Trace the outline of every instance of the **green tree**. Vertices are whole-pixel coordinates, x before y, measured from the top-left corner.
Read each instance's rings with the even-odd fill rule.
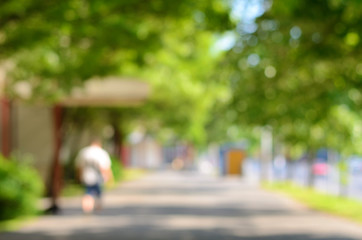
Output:
[[[353,141],[354,124],[344,124],[351,115],[355,116],[354,121],[359,122],[362,99],[359,90],[361,86],[361,65],[359,61],[362,29],[358,23],[361,21],[361,1],[355,1],[321,0],[313,1],[260,1],[261,5],[265,7],[264,12],[255,22],[241,21],[238,26],[235,47],[229,51],[227,59],[223,63],[230,80],[230,88],[234,94],[228,106],[238,112],[238,122],[248,125],[271,126],[277,139],[290,146],[302,147],[306,151],[315,152],[318,148],[323,146],[351,152],[351,146],[356,151]],[[342,111],[349,114],[341,115]]]
[[[80,86],[85,81],[95,76],[106,76],[111,75],[137,77],[144,79],[150,83],[154,93],[147,105],[138,111],[121,109],[112,111],[112,124],[117,126],[114,119],[119,119],[118,115],[126,116],[132,113],[134,118],[142,118],[156,126],[171,127],[180,137],[201,142],[205,141],[204,125],[209,110],[212,106],[220,85],[213,84],[209,79],[214,68],[215,57],[211,53],[211,47],[215,39],[215,34],[231,29],[233,25],[229,17],[230,1],[212,1],[208,0],[198,1],[185,0],[172,4],[165,0],[149,1],[97,1],[70,0],[48,3],[40,1],[20,1],[8,0],[0,3],[0,61],[10,63],[8,79],[8,95],[16,97],[19,87],[26,85],[30,90],[30,100],[56,101],[67,93],[75,86]],[[92,112],[84,111],[90,114],[89,121],[100,122]],[[77,111],[69,115],[77,119]],[[109,121],[107,116],[101,122]]]
[[[171,31],[178,32],[180,46],[185,38],[193,39],[197,38],[197,33],[205,31],[221,31],[231,26],[229,19],[228,4],[223,1],[196,1],[185,0],[172,3],[163,0],[151,1],[130,1],[126,0],[118,1],[104,1],[98,0],[92,1],[72,0],[49,2],[45,3],[39,0],[33,1],[24,1],[7,0],[0,3],[0,60],[12,62],[12,83],[25,81],[32,87],[33,96],[39,98],[54,99],[67,92],[73,87],[94,76],[119,75],[124,75],[128,68],[134,66],[147,66],[151,55],[156,51],[165,47],[164,35]],[[11,83],[9,91],[14,88]]]

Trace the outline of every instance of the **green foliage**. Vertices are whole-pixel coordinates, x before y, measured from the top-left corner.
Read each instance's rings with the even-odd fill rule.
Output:
[[[146,78],[147,75],[153,87],[153,93],[148,103],[140,110],[144,112],[146,126],[156,132],[160,132],[159,136],[167,140],[175,136],[180,139],[187,140],[199,145],[205,143],[206,139],[205,125],[209,118],[213,107],[227,90],[224,85],[213,82],[213,70],[218,59],[217,56],[212,56],[210,50],[213,42],[211,33],[199,34],[199,38],[195,40],[189,39],[182,45],[183,53],[179,53],[180,45],[176,40],[180,35],[174,32],[165,35],[167,46],[156,55],[152,67],[143,73]]]
[[[24,1],[10,0],[0,3],[0,60],[10,60],[11,64],[10,82],[7,90],[9,95],[17,97],[19,85],[30,87],[29,100],[44,100],[52,102],[67,94],[73,87],[82,85],[84,81],[95,76],[107,76],[112,75],[142,78],[150,83],[153,93],[147,105],[135,111],[128,109],[84,111],[78,111],[65,121],[80,122],[88,127],[95,124],[104,125],[110,122],[127,133],[129,129],[128,123],[129,118],[134,125],[141,125],[161,139],[169,129],[173,136],[200,144],[204,144],[206,140],[205,126],[214,103],[218,101],[225,92],[223,84],[215,84],[212,79],[217,57],[211,50],[217,35],[234,27],[229,17],[230,7],[230,0],[183,0],[170,4],[168,0],[146,1],[131,1],[127,0],[113,1],[94,0],[90,2],[81,0],[64,0],[45,4],[41,1]]]
[[[117,182],[121,180],[124,174],[124,169],[121,163],[119,158],[111,156],[111,163],[112,161],[111,167],[113,175],[115,182]]]
[[[150,1],[130,0],[110,1],[96,0],[92,1],[74,0],[60,0],[47,3],[39,0],[27,1],[8,0],[0,2],[0,62],[10,60],[12,64],[12,88],[18,81],[30,83],[33,92],[32,97],[51,101],[88,79],[95,76],[126,75],[130,69],[147,67],[151,64],[156,52],[168,47],[169,42],[165,35],[176,33],[173,37],[173,41],[178,44],[177,54],[184,55],[188,51],[187,46],[192,45],[198,34],[211,31],[218,32],[232,27],[229,17],[229,8],[228,1],[219,1],[204,0],[200,1],[184,0],[174,3],[164,0]]]
[[[328,147],[337,149],[341,151],[359,151],[360,147],[355,147],[354,142],[361,142],[355,133],[359,131],[357,125],[361,122],[360,111],[362,104],[362,99],[358,90],[362,85],[360,58],[361,54],[361,43],[362,28],[357,23],[362,20],[361,1],[337,1],[311,0],[307,1],[298,0],[294,1],[260,1],[270,3],[260,6],[269,6],[262,15],[255,20],[256,27],[253,31],[250,27],[250,21],[241,20],[238,27],[235,47],[229,51],[224,62],[224,72],[230,80],[230,88],[233,96],[230,101],[229,107],[237,112],[235,121],[250,126],[271,126],[278,140],[292,146],[315,149],[322,147]]]
[[[12,219],[22,216],[26,216],[34,214],[37,210],[37,204],[40,197],[42,196],[44,187],[40,178],[36,171],[28,165],[19,162],[14,159],[6,159],[0,155],[0,204],[1,208],[0,215],[0,221]]]
[[[145,105],[134,108],[130,107],[98,109],[88,108],[67,109],[65,113],[65,120],[71,122],[76,127],[87,127],[93,130],[110,123],[115,127],[119,128],[125,137],[133,129],[141,126],[150,134],[162,141],[177,140],[185,140],[200,145],[205,144],[208,139],[207,134],[208,130],[205,126],[209,120],[215,118],[212,110],[219,102],[228,97],[229,91],[225,85],[214,80],[214,74],[215,64],[221,56],[212,54],[210,50],[214,41],[211,33],[198,33],[198,39],[188,38],[180,45],[178,39],[184,35],[177,31],[171,31],[163,36],[167,44],[164,49],[158,51],[154,54],[148,55],[149,63],[149,68],[131,67],[127,70],[127,75],[136,76],[149,82],[152,88],[152,93]],[[193,27],[186,25],[194,31]]]

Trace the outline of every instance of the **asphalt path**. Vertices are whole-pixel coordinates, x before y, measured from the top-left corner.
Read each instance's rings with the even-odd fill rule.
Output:
[[[174,172],[168,171],[151,173],[140,180],[124,183],[104,195],[104,209],[91,215],[83,214],[80,207],[80,198],[69,198],[60,200],[63,208],[61,215],[55,216],[44,216],[25,224],[20,230],[0,233],[0,240],[88,240],[99,239],[112,240],[119,239],[126,240],[131,239],[140,240],[144,239],[163,240],[224,240],[244,239],[253,240],[353,240],[362,240],[362,226],[347,220],[310,210],[303,206],[284,196],[262,190],[238,177],[224,178],[201,175],[190,172]]]

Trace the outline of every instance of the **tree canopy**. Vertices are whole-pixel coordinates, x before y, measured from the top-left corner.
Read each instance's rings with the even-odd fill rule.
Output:
[[[356,143],[360,141],[362,69],[359,59],[361,52],[361,3],[356,0],[276,1],[260,0],[243,3],[247,8],[237,14],[239,1],[184,0],[173,3],[164,0],[150,1],[92,1],[72,0],[43,2],[39,0],[5,0],[0,3],[0,65],[9,68],[8,95],[16,95],[17,86],[24,84],[31,87],[31,96],[52,102],[92,77],[113,75],[137,77],[149,82],[153,88],[153,94],[143,107],[136,109],[113,109],[109,116],[113,119],[125,118],[140,122],[154,131],[172,133],[186,139],[199,142],[235,139],[242,135],[253,135],[250,126],[271,126],[281,142],[305,148],[331,147],[349,152],[358,151]],[[233,45],[226,54],[213,52],[217,36],[227,31]],[[341,139],[349,144],[340,144]],[[259,13],[253,12],[256,6]],[[233,23],[238,20],[236,28]],[[234,15],[234,21],[229,18]]]
[[[361,1],[342,1],[334,0],[298,1],[259,1],[264,7],[264,13],[253,22],[241,21],[237,30],[236,45],[229,52],[224,62],[225,70],[228,74],[233,95],[229,108],[235,110],[238,117],[237,121],[248,125],[273,127],[275,133],[280,140],[290,144],[302,144],[307,148],[332,147],[336,149],[343,149],[353,145],[350,137],[361,131],[356,126],[361,121],[360,112],[362,98],[360,92],[362,82],[361,75],[361,64],[359,58],[361,51],[361,5]],[[358,152],[358,147],[353,150]]]
[[[147,66],[157,50],[167,47],[164,36],[170,32],[178,32],[180,46],[186,40],[190,42],[197,37],[197,32],[208,31],[221,31],[231,26],[228,15],[228,4],[222,1],[193,1],[185,0],[172,3],[163,0],[151,1],[130,1],[126,0],[116,1],[85,1],[81,0],[49,1],[5,0],[0,2],[0,60],[5,61],[11,60],[13,68],[11,79],[15,82],[26,81],[31,86],[35,96],[40,97],[52,95],[62,91],[66,92],[73,87],[94,76],[123,75],[131,65]]]
[[[16,97],[18,89],[24,86],[31,89],[27,100],[54,102],[66,94],[75,86],[80,86],[89,78],[113,75],[123,77],[135,77],[148,82],[152,88],[152,95],[145,105],[136,109],[124,108],[89,110],[91,109],[69,110],[67,119],[76,121],[82,118],[83,128],[86,124],[97,126],[108,124],[123,125],[127,122],[138,123],[147,126],[154,132],[170,132],[180,138],[200,143],[206,140],[204,125],[213,105],[224,92],[222,85],[212,81],[212,76],[218,56],[212,49],[217,35],[234,28],[230,16],[231,1],[216,1],[206,0],[198,1],[184,0],[173,3],[164,0],[148,1],[135,0],[105,1],[97,0],[93,1],[73,0],[43,2],[43,1],[7,0],[0,3],[0,62],[8,66],[7,95]],[[97,117],[98,111],[104,117]],[[85,113],[90,118],[83,118]]]

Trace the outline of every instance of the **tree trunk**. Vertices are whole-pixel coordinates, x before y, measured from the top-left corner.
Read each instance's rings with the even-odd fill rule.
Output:
[[[118,158],[121,159],[121,154],[122,138],[121,133],[118,127],[114,124],[113,126],[114,132],[113,140],[114,146],[114,150],[113,154]]]
[[[114,135],[113,139],[114,143],[114,154],[120,161],[124,167],[128,166],[127,157],[127,151],[126,147],[124,143],[124,134],[121,129],[116,125],[118,124],[113,124],[114,131]]]
[[[54,155],[53,159],[52,172],[50,189],[51,207],[46,211],[50,213],[57,214],[60,209],[58,205],[58,200],[60,195],[62,184],[62,179],[63,173],[62,168],[60,162],[60,153],[62,138],[61,130],[62,120],[62,110],[61,106],[54,106],[53,110],[54,132]]]
[[[1,100],[1,139],[2,137],[1,146],[1,152],[4,157],[9,157],[11,152],[11,104],[10,100],[4,97]]]

